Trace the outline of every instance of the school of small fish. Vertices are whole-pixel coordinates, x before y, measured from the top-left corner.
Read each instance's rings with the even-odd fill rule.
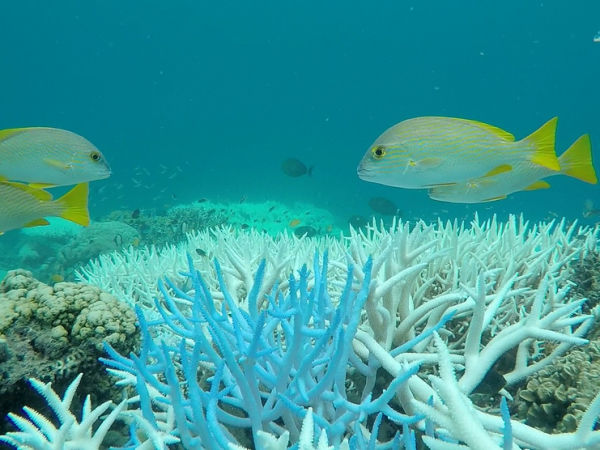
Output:
[[[511,133],[489,124],[465,119],[445,117],[417,117],[400,122],[381,134],[363,156],[357,170],[358,176],[363,180],[386,185],[410,189],[427,189],[431,199],[456,203],[476,203],[500,200],[515,192],[545,189],[551,186],[543,179],[556,175],[566,175],[593,184],[597,184],[597,178],[592,162],[590,137],[586,134],[582,135],[558,158],[555,151],[556,117],[551,119],[530,135],[517,141]]]
[[[102,153],[91,143],[81,136],[66,130],[42,127],[12,129],[0,130],[0,234],[14,229],[47,225],[46,217],[60,217],[86,227],[90,222],[88,208],[88,182],[109,177],[110,169]],[[46,189],[50,187],[76,185],[57,200]]]

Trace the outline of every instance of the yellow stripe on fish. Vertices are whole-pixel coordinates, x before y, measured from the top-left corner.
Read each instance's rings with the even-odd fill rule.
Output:
[[[48,221],[43,218],[48,217],[59,217],[84,226],[88,226],[90,221],[87,207],[88,197],[88,183],[82,183],[77,185],[57,200],[53,200],[49,192],[20,183],[8,182],[0,182],[0,228],[0,234],[10,230],[27,227],[47,225]]]
[[[366,152],[357,169],[358,175],[362,180],[398,187],[414,189],[465,182],[498,171],[510,171],[513,165],[524,162],[555,171],[560,169],[554,146],[557,118],[552,119],[526,138],[516,141],[511,133],[489,124],[466,119],[430,116],[409,119],[395,125],[384,132]]]
[[[66,130],[42,127],[31,127],[0,130],[0,180],[16,181],[30,183],[36,187],[45,187],[61,185],[69,185],[106,178],[110,175],[110,169],[102,153],[90,142],[81,136]]]
[[[494,174],[448,186],[438,186],[429,190],[429,196],[436,200],[455,203],[476,203],[493,201],[502,199],[512,193],[519,191],[529,191],[549,188],[551,185],[541,179],[561,174],[576,178],[587,183],[596,184],[598,180],[593,166],[592,159],[591,145],[589,135],[585,134],[579,137],[558,159],[560,166],[560,170],[556,171],[528,162],[520,162],[514,165],[512,170]]]

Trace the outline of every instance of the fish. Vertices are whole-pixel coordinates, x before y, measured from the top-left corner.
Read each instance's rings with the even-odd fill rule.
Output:
[[[364,155],[357,168],[359,178],[371,182],[408,189],[417,189],[454,184],[489,175],[510,171],[513,165],[520,162],[528,162],[557,172],[560,168],[554,147],[557,117],[551,119],[526,138],[516,141],[513,135],[497,127],[482,122],[458,118],[428,116],[409,119],[394,125],[377,138]]]
[[[557,175],[566,175],[591,184],[596,184],[598,180],[592,161],[591,142],[588,134],[583,134],[558,158],[561,170],[555,171],[527,162],[520,162],[514,165],[511,171],[467,181],[449,186],[432,187],[429,191],[430,198],[441,201],[456,203],[479,203],[500,200],[515,192],[522,191],[529,191],[549,188],[550,184],[543,179]]]
[[[296,218],[295,218],[291,220],[290,219],[289,225],[288,223],[289,227],[293,228],[297,226],[301,223],[301,220]]]
[[[394,202],[386,198],[382,197],[374,197],[369,200],[368,204],[370,208],[374,211],[383,215],[398,215],[400,211]]]
[[[42,188],[55,186],[72,185],[106,178],[110,176],[111,170],[103,154],[88,140],[72,132],[61,129],[42,127],[31,127],[0,130],[0,181],[13,181],[27,183],[36,188]]]
[[[291,177],[299,177],[305,175],[311,176],[312,174],[313,166],[307,167],[303,162],[296,158],[288,158],[282,162],[281,167],[284,174]]]
[[[87,205],[89,188],[87,183],[81,183],[77,185],[61,197],[55,200],[50,193],[42,189],[35,188],[25,184],[13,182],[0,182],[0,210],[2,214],[0,218],[0,234],[15,229],[48,225],[49,223],[44,217],[59,217],[87,227],[90,221]]]

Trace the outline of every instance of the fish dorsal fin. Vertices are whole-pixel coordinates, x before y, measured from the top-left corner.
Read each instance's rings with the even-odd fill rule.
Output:
[[[523,140],[527,141],[534,146],[533,151],[530,159],[533,163],[554,171],[560,171],[560,165],[555,152],[555,135],[558,118],[554,117],[539,128]]]
[[[15,188],[25,192],[31,195],[37,199],[43,201],[49,201],[53,199],[52,195],[48,192],[40,189],[33,188],[26,184],[15,182],[3,182],[4,184],[9,185]]]
[[[464,121],[472,124],[484,129],[489,132],[504,140],[511,142],[515,140],[514,135],[498,127],[481,122],[473,120],[465,119],[461,119]]]
[[[88,183],[80,183],[73,188],[55,202],[63,207],[60,217],[83,226],[88,226],[90,222],[88,207],[88,194],[89,190]]]
[[[484,177],[490,177],[503,173],[508,172],[512,170],[512,166],[508,164],[502,164],[489,171],[489,172],[484,175]]]
[[[32,227],[49,225],[49,223],[46,219],[40,218],[41,219],[36,219],[23,225],[23,227],[27,228]]]
[[[21,133],[26,130],[28,129],[26,128],[14,128],[12,129],[8,129],[0,130],[0,142],[10,138],[16,135]]]
[[[577,139],[558,159],[560,164],[561,172],[566,175],[576,178],[587,183],[596,184],[598,180],[592,162],[590,138],[588,134],[584,134]]]
[[[530,191],[550,188],[550,184],[548,182],[541,180],[539,180],[535,182],[528,186],[523,189],[525,191]]]

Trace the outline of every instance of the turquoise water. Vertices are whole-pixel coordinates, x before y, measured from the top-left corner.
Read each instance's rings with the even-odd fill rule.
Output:
[[[560,117],[557,141],[559,152],[582,133],[590,133],[594,144],[600,141],[598,110],[600,103],[600,44],[592,41],[600,26],[600,4],[592,1],[424,2],[210,2],[188,1],[168,2],[74,1],[54,2],[20,1],[5,5],[0,20],[0,40],[3,44],[1,128],[42,125],[70,129],[88,138],[104,152],[113,169],[112,178],[92,183],[90,208],[93,219],[116,209],[159,208],[200,198],[224,201],[309,201],[344,218],[356,214],[369,215],[368,199],[379,195],[394,200],[406,218],[471,217],[473,212],[524,213],[532,220],[563,216],[593,224],[596,218],[581,218],[586,198],[600,204],[599,188],[564,177],[553,177],[551,190],[518,194],[505,201],[474,206],[441,203],[429,199],[424,191],[410,191],[367,183],[356,178],[356,166],[366,149],[383,130],[399,121],[419,115],[442,115],[472,118],[500,126],[523,138],[555,114]],[[312,177],[289,178],[281,172],[280,162],[291,155],[315,167]]]

